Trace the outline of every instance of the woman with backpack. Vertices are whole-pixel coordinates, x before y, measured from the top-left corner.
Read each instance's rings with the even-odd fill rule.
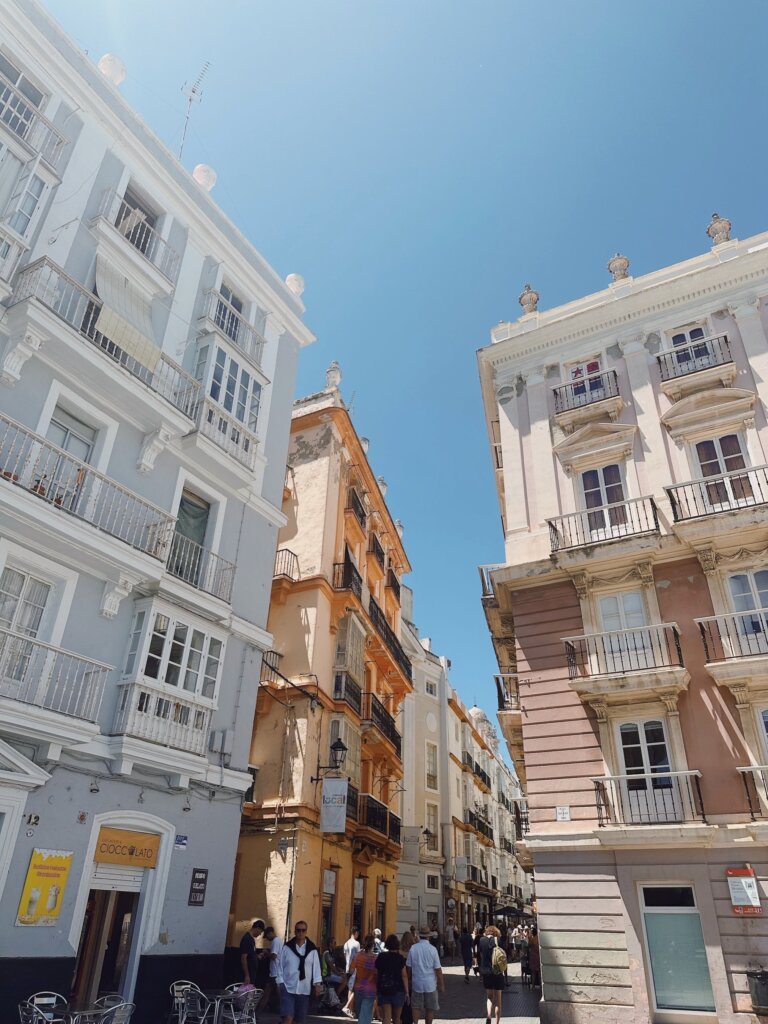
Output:
[[[382,1015],[382,1024],[400,1024],[402,1011],[409,998],[409,986],[406,965],[406,958],[400,953],[400,941],[395,934],[389,934],[385,941],[385,950],[378,954],[375,965],[377,974],[377,1001]]]
[[[505,977],[507,965],[506,955],[499,943],[500,932],[498,928],[493,925],[488,925],[483,935],[478,942],[478,959],[480,972],[486,995],[486,1024],[491,1024],[491,1018],[495,1017],[496,1024],[500,1024],[501,1012],[502,992],[505,986]]]

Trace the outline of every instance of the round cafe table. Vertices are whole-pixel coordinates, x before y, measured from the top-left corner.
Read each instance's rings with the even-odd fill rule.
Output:
[[[214,1012],[212,1024],[219,1024],[222,1008],[225,1003],[231,1004],[236,997],[236,993],[223,989],[218,989],[214,990],[204,990],[202,994],[214,1004]]]
[[[69,1005],[64,1015],[65,1024],[91,1024],[107,1012],[108,1007],[103,1005],[85,1004],[78,1006]]]

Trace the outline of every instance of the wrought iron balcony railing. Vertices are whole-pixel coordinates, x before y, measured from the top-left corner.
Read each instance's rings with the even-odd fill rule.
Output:
[[[743,767],[738,767],[736,771],[740,774],[746,793],[750,814],[752,820],[768,817],[768,765],[751,765]]]
[[[556,414],[571,411],[610,398],[619,397],[619,391],[617,375],[615,370],[608,370],[586,376],[553,388]]]
[[[657,507],[652,497],[641,497],[603,506],[578,511],[548,520],[552,552],[590,546],[595,544],[659,531],[659,524]]]
[[[298,556],[292,551],[286,548],[279,548],[276,553],[273,577],[286,577],[296,582],[300,577]]]
[[[0,628],[0,698],[7,698],[89,722],[97,721],[106,681],[112,667],[22,634]]]
[[[334,682],[333,699],[339,701],[343,701],[360,715],[362,708],[362,692],[361,688],[352,678],[347,672],[341,671],[334,672]]]
[[[491,574],[495,571],[503,567],[501,564],[487,564],[478,566],[481,582],[481,594],[484,601],[491,601],[495,598],[491,578]]]
[[[402,753],[402,738],[396,726],[394,718],[386,709],[380,700],[372,693],[364,693],[363,698],[363,708],[362,715],[363,719],[371,721],[377,729],[395,748],[398,758]]]
[[[365,530],[367,517],[364,505],[357,491],[354,487],[349,487],[347,494],[347,503],[346,508],[352,512],[363,530]]]
[[[462,764],[473,770],[474,764],[474,759],[471,752],[465,749],[462,752]]]
[[[180,259],[179,254],[160,234],[156,229],[148,223],[143,212],[132,206],[112,189],[108,189],[103,193],[99,215],[105,219],[170,282],[175,284],[178,274]]]
[[[518,680],[517,675],[509,674],[499,674],[494,676],[497,695],[498,711],[520,711]]]
[[[376,799],[371,794],[361,793],[359,800],[359,813],[358,824],[374,830],[385,836],[388,834],[388,820],[389,812],[387,806]]]
[[[211,440],[220,448],[250,470],[254,469],[258,452],[258,437],[245,428],[243,424],[212,399],[205,397],[199,401],[196,417],[197,428],[201,434]]]
[[[346,818],[354,822],[358,822],[359,818],[359,790],[351,783],[348,784],[346,811]]]
[[[262,334],[227,300],[215,288],[205,292],[202,316],[205,330],[211,327],[220,332],[253,362],[257,367],[261,367],[264,347],[266,342]]]
[[[564,640],[569,677],[573,679],[683,666],[682,654],[678,629],[673,622],[567,638]]]
[[[120,696],[112,734],[129,736],[201,756],[206,755],[211,714],[210,706],[203,705],[184,691],[169,693],[165,687],[153,685],[145,680],[119,683]]]
[[[412,665],[393,629],[389,625],[383,612],[372,596],[369,600],[368,612],[372,622],[393,659],[406,677],[410,680],[412,676]]]
[[[762,609],[695,619],[701,634],[707,662],[719,662],[741,658],[768,655],[768,609]]]
[[[487,788],[491,789],[491,780],[489,776],[476,761],[473,767],[473,773]]]
[[[236,565],[175,531],[172,538],[167,564],[168,572],[194,587],[230,603]]]
[[[0,123],[4,125],[47,163],[52,169],[57,170],[68,140],[59,131],[8,79],[0,74]]]
[[[390,839],[397,844],[401,844],[401,818],[391,811],[389,813],[389,829],[388,834]]]
[[[392,590],[399,605],[400,604],[401,598],[401,586],[393,569],[391,567],[387,570],[386,581],[386,587]]]
[[[677,522],[765,504],[768,502],[768,466],[749,467],[717,476],[711,476],[664,488],[671,502],[674,520]]]
[[[686,771],[661,771],[649,773],[630,773],[622,775],[594,778],[596,806],[599,826],[616,825],[650,825],[699,821],[707,823],[700,783],[701,774],[698,770]]]
[[[174,517],[63,450],[5,415],[0,414],[0,479],[27,491],[54,508],[85,522],[138,550],[162,561],[166,559],[175,521]]]
[[[527,809],[521,809],[517,808],[514,815],[515,833],[516,841],[522,841],[524,836],[528,834],[530,830],[529,819],[529,814]]]
[[[727,333],[700,339],[685,345],[676,346],[672,349],[660,352],[656,356],[662,381],[678,378],[706,368],[727,364],[733,362]]]
[[[371,533],[369,543],[369,552],[371,552],[383,571],[386,567],[386,557],[384,549],[375,533]]]
[[[362,578],[357,569],[351,561],[348,560],[342,563],[335,563],[333,569],[333,588],[337,590],[349,590],[353,593],[362,601]]]
[[[98,299],[48,258],[42,258],[26,267],[19,275],[11,301],[12,306],[28,299],[36,300],[69,325],[84,339],[98,349],[111,360],[190,418],[194,418],[198,404],[200,383],[162,352],[153,370],[149,369],[96,329],[96,324],[101,305]]]

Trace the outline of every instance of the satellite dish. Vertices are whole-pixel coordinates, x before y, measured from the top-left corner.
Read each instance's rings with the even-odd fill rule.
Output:
[[[192,171],[192,176],[196,183],[202,187],[205,191],[210,192],[216,183],[217,179],[217,173],[213,168],[205,164],[197,164]]]
[[[299,296],[304,292],[305,286],[305,282],[302,276],[295,273],[291,273],[286,277],[285,282],[288,289],[297,296]]]
[[[108,53],[101,57],[97,63],[97,66],[100,71],[113,85],[117,87],[125,80],[127,72],[125,64],[120,57],[114,54]]]

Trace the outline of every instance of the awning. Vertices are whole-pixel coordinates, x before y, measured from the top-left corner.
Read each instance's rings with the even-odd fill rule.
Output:
[[[140,291],[125,276],[122,272],[116,269],[103,258],[97,256],[96,267],[96,285],[99,298],[102,304],[95,325],[96,329],[144,367],[153,372],[162,353],[153,340],[150,305]]]

